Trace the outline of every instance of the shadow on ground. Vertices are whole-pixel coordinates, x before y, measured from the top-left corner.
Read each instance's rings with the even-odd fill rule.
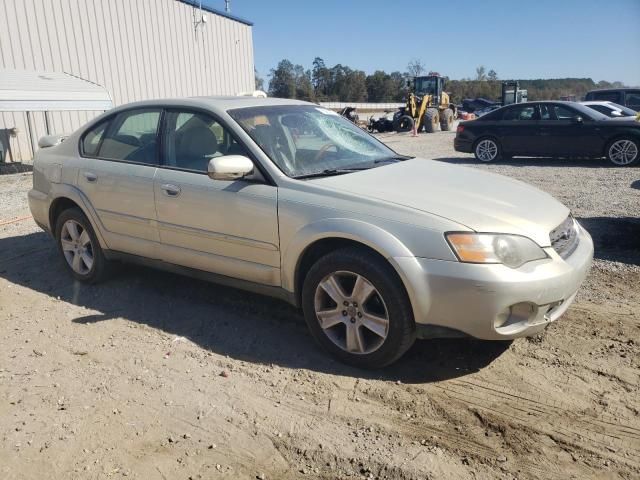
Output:
[[[640,190],[640,179],[633,182],[632,181],[631,188],[632,188]]]
[[[517,157],[515,158],[498,160],[493,164],[506,165],[517,167],[556,167],[561,166],[587,168],[630,168],[628,167],[616,167],[604,159],[578,159],[556,158],[541,158]],[[434,158],[434,160],[448,163],[464,165],[474,165],[483,164],[471,156],[460,156],[458,157],[446,157]]]
[[[30,172],[33,170],[33,166],[30,164],[25,164],[16,162],[14,163],[4,163],[0,162],[0,175],[4,175],[21,173]]]
[[[591,235],[594,242],[595,258],[629,264],[640,265],[640,218],[636,217],[624,217],[620,218],[602,217],[586,217],[577,219],[580,223]]]
[[[418,341],[402,359],[392,366],[373,372],[348,367],[335,361],[317,347],[310,335],[300,313],[286,303],[266,297],[181,276],[136,266],[118,268],[111,279],[99,285],[84,285],[74,281],[66,271],[50,237],[41,232],[0,239],[0,276],[14,283],[63,301],[88,308],[100,313],[74,319],[77,324],[95,323],[121,318],[160,329],[173,335],[186,337],[203,348],[244,361],[278,365],[289,368],[302,368],[339,375],[401,381],[405,383],[424,383],[454,378],[478,371],[489,364],[508,348],[510,342],[485,342],[468,339],[457,339]]]

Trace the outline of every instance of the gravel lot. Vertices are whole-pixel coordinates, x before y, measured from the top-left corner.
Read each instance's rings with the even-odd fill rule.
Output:
[[[298,312],[276,300],[140,267],[122,267],[108,282],[95,286],[76,285],[65,272],[51,240],[28,219],[5,223],[28,215],[26,196],[31,180],[29,173],[0,176],[0,479],[44,478],[235,479],[359,478],[391,479],[458,478],[495,479],[640,478],[640,168],[611,168],[604,162],[522,158],[486,166],[452,150],[452,132],[417,136],[384,134],[379,137],[399,152],[501,173],[533,184],[565,202],[596,239],[596,261],[584,288],[565,316],[536,338],[503,343],[462,340],[419,341],[399,363],[382,371],[364,372],[335,363],[314,345]]]

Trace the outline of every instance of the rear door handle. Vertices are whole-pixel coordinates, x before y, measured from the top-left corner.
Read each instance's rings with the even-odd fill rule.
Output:
[[[97,176],[95,173],[89,172],[84,172],[84,175],[87,181],[92,182],[96,182],[97,180]]]
[[[167,196],[176,197],[180,195],[181,191],[180,187],[177,186],[172,184],[164,184],[160,186],[163,191],[164,191]]]

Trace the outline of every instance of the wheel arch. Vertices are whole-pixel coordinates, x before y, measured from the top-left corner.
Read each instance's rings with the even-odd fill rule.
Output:
[[[407,283],[407,275],[399,269],[397,263],[392,261],[393,257],[413,257],[412,252],[396,237],[380,227],[357,220],[341,219],[326,219],[306,226],[296,234],[283,254],[282,271],[282,284],[284,289],[293,292],[294,303],[299,306],[300,302],[302,286],[306,273],[319,258],[332,251],[351,246],[361,248],[386,261],[397,275],[403,288],[412,300],[412,289]]]
[[[55,237],[55,224],[59,215],[68,208],[79,208],[85,215],[88,219],[102,248],[106,249],[107,245],[103,238],[101,225],[95,211],[90,206],[88,201],[81,191],[69,185],[61,184],[57,184],[51,193],[51,200],[49,208],[48,218],[51,234]]]

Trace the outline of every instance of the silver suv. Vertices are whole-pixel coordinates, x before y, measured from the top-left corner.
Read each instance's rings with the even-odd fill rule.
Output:
[[[108,111],[65,139],[45,138],[34,162],[33,188],[28,195],[35,222],[52,234],[71,274],[83,283],[102,280],[112,259],[138,262],[276,296],[302,308],[309,328],[319,343],[342,361],[365,367],[379,367],[397,360],[417,338],[466,334],[483,339],[510,339],[538,333],[567,310],[588,271],[593,252],[592,241],[567,208],[547,194],[518,181],[472,169],[399,155],[352,123],[315,104],[278,99],[202,98],[140,102]]]

